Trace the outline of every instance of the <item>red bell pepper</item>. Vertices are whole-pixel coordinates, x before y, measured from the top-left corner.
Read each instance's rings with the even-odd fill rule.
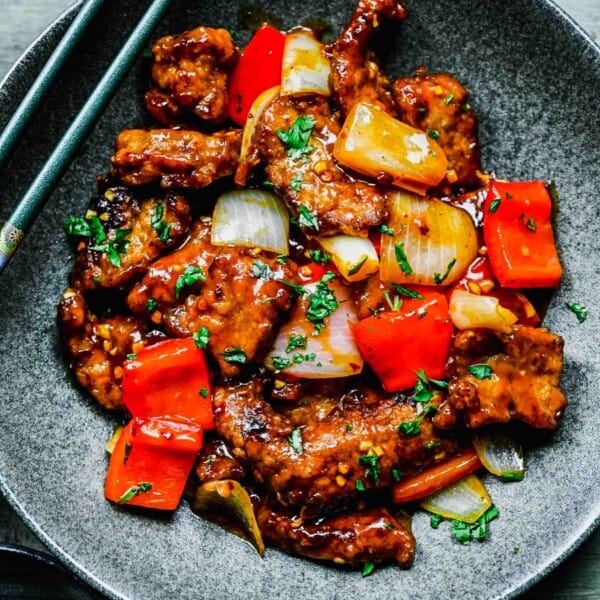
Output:
[[[192,338],[182,338],[164,340],[140,350],[134,359],[125,362],[122,387],[124,403],[133,416],[140,417],[158,417],[178,421],[189,421],[200,426],[205,430],[214,428],[210,378],[203,350],[197,347]]]
[[[241,56],[238,64],[232,73],[229,83],[229,117],[238,125],[243,126],[253,102],[264,91],[275,86],[280,85],[283,55],[285,40],[285,34],[265,23],[258,29]]]
[[[199,426],[188,423],[166,421],[161,419],[145,419],[134,417],[123,430],[112,453],[104,489],[105,497],[112,502],[164,510],[175,510],[179,504],[188,477],[202,444],[203,434]]]
[[[450,321],[446,296],[442,293],[429,288],[421,287],[416,290],[422,295],[422,299],[404,298],[399,310],[384,312],[357,322],[352,327],[352,331],[362,356],[379,377],[387,392],[401,391],[413,387],[417,381],[416,371],[423,369],[428,378],[440,379],[445,377],[445,367],[450,349],[453,327]]]
[[[552,201],[544,183],[540,181],[524,182],[505,182],[495,181],[491,184],[484,206],[484,236],[490,262],[495,276],[503,287],[514,288],[553,287],[559,284],[562,273],[562,269],[556,249],[551,221]]]

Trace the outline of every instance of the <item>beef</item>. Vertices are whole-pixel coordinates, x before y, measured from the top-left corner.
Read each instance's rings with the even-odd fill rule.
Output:
[[[298,224],[308,234],[333,235],[338,233],[366,237],[369,229],[382,223],[388,216],[387,200],[385,192],[380,186],[357,179],[342,169],[332,158],[332,149],[341,127],[337,115],[333,113],[327,101],[319,96],[299,99],[278,98],[265,111],[257,124],[257,130],[252,141],[253,152],[241,166],[236,175],[236,182],[241,185],[245,184],[249,167],[262,160],[269,181],[274,185],[294,215],[298,216]],[[289,131],[298,118],[313,118],[315,123],[305,152],[300,156],[288,151],[277,132]]]
[[[291,414],[281,414],[263,399],[263,384],[257,378],[247,383],[217,388],[213,397],[216,429],[237,457],[247,462],[256,480],[274,494],[282,504],[299,507],[300,517],[311,518],[333,511],[352,501],[364,491],[388,486],[401,476],[416,472],[456,452],[458,442],[438,437],[428,417],[421,421],[420,430],[408,435],[400,432],[397,427],[402,423],[416,420],[422,408],[400,395],[388,395],[365,388],[333,392],[323,387],[324,396],[303,397]]]
[[[123,409],[121,386],[123,371],[123,364],[129,354],[137,352],[147,343],[141,326],[132,316],[118,316],[101,319],[90,312],[81,293],[69,288],[63,294],[59,303],[57,321],[66,349],[71,360],[72,369],[78,382],[104,407],[110,409]]]
[[[135,186],[156,183],[165,188],[176,188],[199,189],[206,187],[216,180],[233,174],[238,165],[241,142],[241,130],[220,131],[210,135],[190,130],[164,129],[146,130],[137,129],[123,131],[117,136],[115,153],[112,158],[113,172],[125,184]]]
[[[196,467],[196,474],[201,484],[213,481],[232,480],[240,480],[244,478],[246,474],[244,468],[241,464],[232,454],[224,442],[221,439],[217,438],[204,443],[200,455],[199,461]]]
[[[478,139],[476,114],[468,102],[468,92],[461,83],[447,73],[430,74],[423,68],[419,68],[414,77],[399,78],[394,84],[394,93],[400,118],[408,124],[428,132],[442,148],[448,159],[448,168],[445,179],[438,187],[438,191],[446,195],[453,190],[472,189],[482,184],[477,172],[481,172],[480,149]]]
[[[406,10],[400,0],[359,0],[352,17],[337,40],[328,46],[326,50],[330,59],[332,70],[332,82],[334,97],[343,114],[347,115],[356,102],[363,101],[380,106],[390,114],[395,115],[394,99],[388,78],[381,72],[375,54],[369,50],[369,44],[374,33],[384,20],[400,21],[406,19]]]
[[[332,561],[337,564],[347,564],[355,566],[361,566],[368,562],[379,563],[390,559],[403,568],[407,568],[411,565],[415,552],[415,540],[409,528],[404,521],[396,518],[386,508],[376,508],[334,516],[316,523],[309,522],[279,507],[274,508],[265,502],[261,502],[254,508],[259,527],[265,540],[289,553],[320,560]]]
[[[514,419],[522,421],[536,428],[555,429],[566,406],[566,399],[559,387],[563,363],[563,339],[544,328],[515,325],[511,333],[505,334],[487,330],[469,330],[459,333],[455,339],[448,370],[450,378],[448,397],[433,420],[437,427],[447,428],[463,422],[469,427],[474,428],[493,423],[505,423]],[[485,365],[491,369],[490,377],[480,378],[468,370],[473,365]]]
[[[121,287],[146,270],[149,264],[164,251],[175,246],[187,232],[190,221],[189,207],[185,198],[173,192],[162,192],[155,194],[146,194],[121,186],[109,186],[104,180],[100,180],[98,197],[92,204],[86,216],[94,215],[102,225],[106,239],[99,239],[96,235],[81,244],[70,278],[71,285],[76,289],[84,291],[100,287],[108,288]]]
[[[290,264],[279,264],[273,256],[256,250],[237,247],[224,247],[214,258],[205,282],[198,294],[190,294],[163,315],[163,321],[169,332],[176,336],[188,336],[206,326],[211,335],[207,349],[217,361],[223,375],[229,377],[238,375],[243,371],[243,367],[268,350],[275,333],[275,327],[289,309],[292,302],[290,288],[281,281],[295,281],[296,277]],[[256,275],[262,271],[264,275]]]
[[[198,27],[178,35],[165,36],[153,44],[152,49],[154,60],[152,67],[152,75],[155,85],[145,96],[146,106],[154,118],[162,124],[169,125],[187,120],[188,115],[193,115],[205,123],[213,125],[221,123],[226,119],[228,111],[228,97],[227,86],[228,76],[237,63],[239,56],[239,50],[234,44],[228,30]]]

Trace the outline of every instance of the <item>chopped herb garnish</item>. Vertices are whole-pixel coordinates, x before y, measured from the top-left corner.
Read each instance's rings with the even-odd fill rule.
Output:
[[[260,260],[256,260],[252,265],[252,272],[255,277],[260,279],[267,280],[272,279],[274,275],[272,270],[269,265]]]
[[[275,190],[276,188],[275,184],[272,182],[268,180],[264,180],[261,185],[265,188],[271,190]]]
[[[125,253],[130,242],[131,241],[125,238],[132,232],[131,228],[122,228],[115,230],[114,237],[103,244],[99,245],[89,246],[88,249],[95,251],[106,253],[109,261],[114,267],[119,268],[121,265],[121,260],[120,255]]]
[[[489,206],[488,213],[491,214],[495,213],[499,207],[501,203],[501,198],[496,198],[491,201]]]
[[[413,400],[422,403],[427,402],[432,399],[434,394],[431,388],[434,386],[445,391],[448,387],[448,383],[446,381],[434,379],[429,379],[423,369],[420,370],[415,372],[417,380],[414,390]]]
[[[417,435],[421,432],[420,425],[422,421],[422,417],[414,420],[401,423],[398,427],[398,431],[403,434],[409,436],[413,436]]]
[[[427,135],[434,140],[438,140],[439,139],[441,134],[440,134],[439,130],[435,129],[427,129]]]
[[[147,47],[142,50],[142,56],[143,58],[150,59],[154,58],[154,54],[151,48]]]
[[[306,155],[313,150],[313,146],[308,146],[308,142],[316,121],[311,115],[297,117],[293,124],[288,130],[278,129],[276,133],[278,137],[282,142],[288,151],[288,155],[292,160],[306,159]]]
[[[202,326],[198,331],[194,332],[193,336],[192,336],[195,343],[198,348],[202,349],[206,348],[210,340],[210,331],[206,326]]]
[[[465,112],[469,112],[471,109],[471,105],[469,103],[465,103],[463,106],[463,111]]]
[[[106,235],[103,225],[97,215],[92,215],[88,218],[76,217],[70,217],[65,221],[64,226],[66,233],[70,235],[76,235],[82,237],[93,238],[94,243],[98,245],[105,241]]]
[[[301,204],[299,208],[299,213],[297,222],[300,227],[312,229],[319,232],[319,223],[317,218],[305,205]]]
[[[375,564],[374,563],[369,561],[364,564],[362,572],[362,576],[364,577],[368,576],[372,574],[375,568]]]
[[[309,307],[306,310],[306,317],[317,326],[324,327],[324,319],[330,316],[339,306],[339,304],[332,290],[327,284],[336,274],[328,272],[321,279],[317,285],[314,292],[308,296]]]
[[[395,295],[394,296],[393,300],[391,299],[388,291],[386,290],[383,295],[391,311],[395,312],[400,310],[402,305],[402,301],[399,296]]]
[[[202,269],[195,265],[188,265],[182,274],[177,279],[175,287],[175,298],[179,300],[181,292],[184,288],[189,287],[199,282],[206,282],[206,277]]]
[[[392,478],[396,483],[400,482],[402,478],[402,474],[399,469],[395,468],[392,468],[391,471]]]
[[[468,367],[468,372],[476,378],[480,380],[486,379],[490,379],[492,374],[492,369],[489,365],[485,364],[476,364]]]
[[[348,272],[348,275],[352,276],[353,275],[357,274],[361,269],[368,259],[368,255],[363,255],[356,264],[351,267]]]
[[[158,309],[159,305],[158,301],[153,298],[149,298],[146,307],[148,312],[153,312]]]
[[[297,295],[301,297],[305,295],[306,294],[306,290],[300,285],[293,282],[288,281],[282,278],[279,282],[291,288]]]
[[[364,492],[366,489],[364,483],[361,481],[363,480],[357,480],[355,483],[355,489],[360,492]]]
[[[308,255],[313,262],[321,264],[325,264],[330,263],[331,257],[328,253],[323,251],[319,249],[308,250]]]
[[[400,243],[395,245],[395,257],[402,272],[407,276],[412,274],[413,270],[408,261],[404,248],[404,243]]]
[[[163,219],[164,215],[164,204],[159,203],[156,208],[155,214],[153,216],[151,220],[151,224],[153,228],[159,236],[159,240],[164,243],[168,241],[168,239],[170,228],[170,224]]]
[[[287,439],[290,445],[295,452],[299,454],[303,452],[303,442],[301,432],[299,428],[295,428],[292,432],[290,436],[289,435]]]
[[[428,450],[434,449],[440,446],[440,441],[438,440],[434,440],[424,443],[424,448]]]
[[[445,98],[444,103],[445,105],[449,105],[451,103],[455,96],[455,94],[456,93],[452,92]]]
[[[395,529],[395,527],[392,523],[386,522],[385,525],[384,525],[387,530],[391,530]]]
[[[143,482],[129,488],[115,503],[120,504],[126,503],[133,499],[136,496],[142,493],[146,493],[152,489],[152,484],[148,482]]]
[[[277,256],[275,262],[278,264],[287,264],[288,262],[288,257],[285,255],[281,254]]]
[[[537,226],[535,221],[533,217],[529,216],[526,221],[526,225],[527,229],[533,232],[537,232]]]
[[[446,270],[444,274],[434,273],[434,280],[435,284],[439,285],[443,283],[449,275],[457,260],[458,259],[454,258],[448,263]]]
[[[499,511],[493,504],[476,522],[471,524],[456,520],[452,520],[452,534],[457,541],[463,544],[468,545],[474,539],[481,541],[487,537],[489,530],[488,523],[499,516]]]
[[[430,518],[430,526],[435,529],[439,529],[438,528],[443,519],[440,515],[436,514],[432,514]]]
[[[292,365],[292,360],[288,358],[284,357],[272,356],[272,362],[273,366],[276,372],[279,372],[284,369]]]
[[[377,463],[379,458],[377,454],[373,453],[368,454],[359,456],[358,462],[362,466],[366,467],[365,476],[375,483],[378,483],[381,470]]]
[[[347,432],[351,432],[353,429],[353,425],[348,423],[347,425],[346,423],[346,430]]]
[[[420,107],[417,109],[419,114],[425,114],[427,111],[428,110],[424,107]]]
[[[291,334],[288,338],[288,344],[285,351],[289,353],[298,348],[302,349],[306,349],[307,345],[307,337],[302,335]]]
[[[508,482],[513,481],[522,481],[524,478],[524,474],[519,472],[503,472],[501,476],[501,479]]]
[[[209,394],[209,392],[208,388],[205,387],[200,389],[199,393],[203,398],[207,398]]]
[[[135,353],[130,353],[126,355],[126,359],[129,361],[135,360],[137,358],[137,354]]]
[[[300,190],[302,186],[303,174],[299,173],[292,178],[290,186],[292,190],[296,191],[300,191]]]
[[[247,360],[247,358],[244,352],[241,348],[236,347],[227,349],[221,354],[226,362],[230,363],[245,364]]]
[[[588,309],[580,303],[575,302],[571,303],[566,303],[566,305],[576,316],[579,323],[583,323],[587,319],[588,313]]]
[[[393,230],[388,226],[384,224],[382,224],[379,229],[379,230],[382,234],[387,235],[393,237],[395,234]]]
[[[424,299],[423,295],[417,291],[408,289],[400,285],[392,284],[393,289],[400,294],[409,298],[418,299]]]

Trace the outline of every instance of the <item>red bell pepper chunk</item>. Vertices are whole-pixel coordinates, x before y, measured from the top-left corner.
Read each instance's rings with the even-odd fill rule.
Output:
[[[263,92],[272,87],[280,85],[283,55],[285,40],[285,34],[265,23],[257,31],[242,54],[238,63],[231,76],[229,83],[229,117],[238,125],[243,126],[254,100]]]
[[[157,419],[146,419],[134,417],[123,430],[112,453],[105,483],[105,497],[112,502],[164,510],[175,510],[179,504],[188,477],[202,444],[203,435],[201,427],[190,423],[174,422]]]
[[[449,316],[447,297],[443,293],[427,288],[421,287],[417,289],[424,298],[420,299],[404,298],[400,310],[384,312],[362,320],[352,325],[352,331],[362,356],[379,377],[384,388],[389,392],[401,391],[413,387],[417,380],[416,371],[423,369],[428,377],[436,379],[445,378],[445,367],[449,354],[453,329]]]
[[[158,417],[176,421],[180,420],[193,422],[206,430],[214,428],[210,378],[203,349],[199,349],[192,338],[181,338],[164,340],[140,350],[137,354],[136,358],[125,363],[122,387],[124,403],[133,416],[140,417]]]
[[[505,182],[495,181],[491,184],[484,206],[484,236],[490,262],[496,278],[503,287],[514,288],[553,287],[559,284],[562,273],[562,269],[556,249],[551,221],[552,201],[544,183],[540,181],[524,182]]]

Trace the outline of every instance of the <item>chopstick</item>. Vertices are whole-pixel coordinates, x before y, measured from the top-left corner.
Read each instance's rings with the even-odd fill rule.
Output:
[[[127,73],[142,50],[147,39],[168,7],[170,0],[153,0],[149,7],[57,145],[11,215],[0,229],[0,273],[2,272],[52,192],[70,165],[81,145],[116,92],[120,83]]]
[[[88,0],[81,8],[38,76],[0,135],[0,168],[4,165],[18,141],[36,112],[64,64],[105,0]]]

